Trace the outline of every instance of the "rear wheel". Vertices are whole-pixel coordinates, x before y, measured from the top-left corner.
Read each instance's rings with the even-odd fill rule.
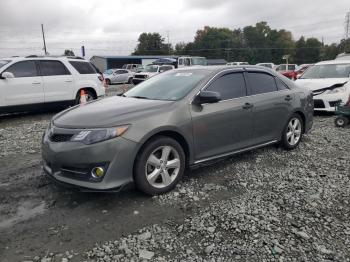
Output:
[[[84,90],[85,95],[86,99],[86,102],[92,101],[92,100],[96,99],[96,98],[93,92],[89,90]],[[81,98],[81,91],[79,91],[76,97],[75,105],[76,104],[80,104]]]
[[[335,121],[335,126],[338,127],[344,127],[349,123],[349,119],[345,117],[341,116],[339,116],[335,119],[334,123]]]
[[[302,138],[303,132],[303,122],[301,118],[298,114],[294,114],[289,120],[283,132],[282,137],[282,146],[286,149],[290,150],[296,148],[299,144]]]
[[[133,78],[131,77],[129,78],[127,83],[129,84],[133,84],[132,83]]]
[[[148,142],[147,143],[142,150],[136,160],[134,171],[135,184],[138,189],[149,195],[156,195],[165,193],[171,191],[176,185],[183,175],[185,167],[185,154],[180,144],[175,140],[168,137],[158,137]]]

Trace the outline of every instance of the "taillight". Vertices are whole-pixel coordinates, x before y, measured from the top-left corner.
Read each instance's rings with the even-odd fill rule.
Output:
[[[350,107],[350,93],[348,99],[348,100],[345,105]]]
[[[108,86],[108,85],[105,80],[103,75],[101,73],[98,77],[98,78],[102,83],[105,88],[109,87]]]

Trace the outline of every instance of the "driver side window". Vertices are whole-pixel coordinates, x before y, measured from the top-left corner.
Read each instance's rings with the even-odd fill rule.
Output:
[[[30,77],[34,77],[38,76],[37,70],[36,66],[35,61],[21,61],[23,62],[18,62],[12,65],[4,71],[13,73],[13,74],[15,78]]]
[[[225,100],[237,98],[246,96],[247,95],[246,91],[246,87],[244,78],[243,73],[230,73],[222,76],[215,80],[210,85],[206,90],[209,91],[217,92],[221,95],[221,100]]]

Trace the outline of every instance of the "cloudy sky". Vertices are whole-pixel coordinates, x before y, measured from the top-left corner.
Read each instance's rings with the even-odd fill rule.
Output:
[[[267,21],[272,28],[284,28],[290,30],[296,39],[301,36],[323,38],[326,43],[337,42],[344,37],[344,23],[346,12],[350,11],[349,0],[319,0],[315,1],[295,0],[291,1],[271,0],[246,0],[242,1],[220,0],[54,0],[1,0],[0,17],[0,57],[16,55],[43,54],[40,23],[44,23],[47,47],[50,54],[62,54],[67,47],[80,55],[80,46],[85,45],[88,57],[97,54],[126,55],[132,52],[136,44],[139,34],[143,32],[158,32],[166,38],[168,32],[171,43],[192,41],[196,30],[206,26],[227,27],[232,29],[254,24],[259,21]]]

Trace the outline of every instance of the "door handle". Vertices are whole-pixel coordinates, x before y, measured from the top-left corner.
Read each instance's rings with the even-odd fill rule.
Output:
[[[292,100],[292,97],[289,95],[288,94],[285,98],[286,101],[288,101]]]
[[[246,103],[241,107],[244,109],[249,109],[253,107],[253,104],[246,102],[248,103]]]
[[[32,84],[34,85],[41,84],[41,82],[33,82]]]
[[[67,82],[72,82],[72,80],[68,80],[64,81],[66,82],[69,83]]]

